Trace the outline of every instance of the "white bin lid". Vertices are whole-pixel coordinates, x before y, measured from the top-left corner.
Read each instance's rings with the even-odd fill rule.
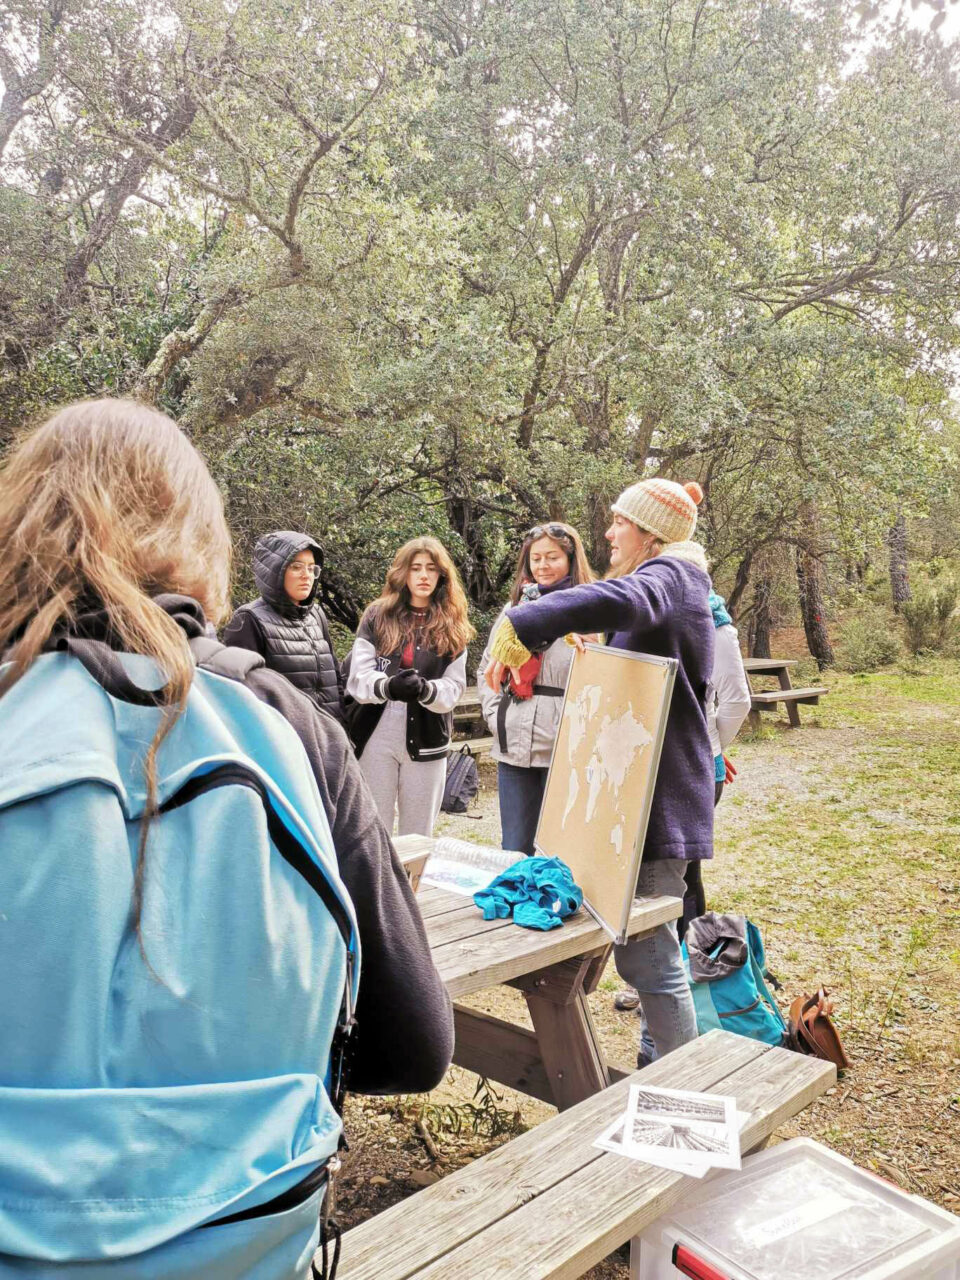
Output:
[[[886,1182],[810,1139],[793,1139],[744,1161],[741,1171],[718,1176],[655,1225],[664,1245],[679,1242],[736,1280],[781,1280],[800,1275],[806,1280],[892,1280],[896,1277],[929,1275],[934,1265],[960,1259],[960,1218]]]

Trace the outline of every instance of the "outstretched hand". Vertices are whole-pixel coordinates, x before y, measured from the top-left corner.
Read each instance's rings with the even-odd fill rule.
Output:
[[[724,781],[725,785],[731,784],[736,776],[738,771],[730,760],[724,755],[723,757],[725,769],[725,776]]]

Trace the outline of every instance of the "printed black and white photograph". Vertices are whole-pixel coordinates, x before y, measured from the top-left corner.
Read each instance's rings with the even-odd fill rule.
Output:
[[[707,1167],[740,1168],[740,1149],[735,1100],[730,1097],[648,1088],[636,1085],[630,1089],[630,1099],[625,1121],[623,1145],[628,1154],[660,1164],[664,1152]]]
[[[702,1121],[714,1124],[725,1124],[727,1116],[725,1099],[719,1096],[637,1086],[635,1109],[650,1116],[660,1115],[664,1117]]]

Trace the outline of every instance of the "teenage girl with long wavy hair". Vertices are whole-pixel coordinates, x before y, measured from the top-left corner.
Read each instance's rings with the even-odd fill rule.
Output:
[[[0,472],[0,994],[0,1194],[0,1273],[29,1277],[69,1274],[183,1280],[210,1273],[278,1280],[310,1272],[325,1171],[340,1128],[325,1081],[344,964],[318,877],[320,858],[353,900],[363,966],[355,1013],[359,1034],[351,1071],[352,1090],[395,1093],[428,1090],[441,1079],[452,1050],[452,1016],[408,883],[374,810],[343,729],[280,675],[205,638],[206,625],[227,615],[231,543],[217,487],[187,436],[165,415],[133,402],[100,399],[63,408],[12,448]],[[265,778],[281,812],[318,856],[287,862],[291,841],[269,828],[251,777]],[[222,761],[232,766],[215,790],[212,770],[182,778],[191,761]],[[189,838],[186,812],[196,812],[196,839]]]
[[[466,647],[475,632],[469,621],[466,596],[450,555],[436,538],[425,536],[408,541],[396,553],[381,594],[364,612],[350,659],[347,695],[356,704],[351,710],[352,732],[361,767],[385,826],[391,830],[396,807],[398,811],[398,834],[431,835],[442,799],[452,728],[452,712],[466,685]]]

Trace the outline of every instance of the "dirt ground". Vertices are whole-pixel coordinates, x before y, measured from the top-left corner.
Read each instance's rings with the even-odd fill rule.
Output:
[[[824,983],[835,998],[835,1020],[854,1065],[837,1087],[778,1134],[781,1139],[802,1134],[815,1138],[903,1187],[960,1214],[960,664],[944,662],[861,677],[827,676],[830,694],[818,708],[802,708],[802,728],[791,731],[778,714],[766,715],[759,735],[741,736],[732,753],[740,774],[717,810],[716,858],[704,871],[709,907],[746,913],[762,928],[769,966],[783,985],[782,1002]],[[453,1067],[441,1088],[425,1098],[350,1099],[346,1120],[351,1142],[340,1201],[343,1223],[351,1227],[552,1114],[553,1109]],[[590,1003],[601,1041],[611,1063],[630,1068],[636,1058],[637,1016],[613,1011],[611,997],[620,984],[611,964]],[[443,817],[439,831],[484,843],[499,843],[495,769],[485,765],[479,802],[471,816]],[[477,1008],[530,1025],[520,993],[501,987],[471,1001]],[[594,1280],[626,1280],[626,1257],[614,1255],[590,1273]],[[782,636],[778,652],[787,653],[793,637]],[[799,670],[795,683],[814,673]]]

